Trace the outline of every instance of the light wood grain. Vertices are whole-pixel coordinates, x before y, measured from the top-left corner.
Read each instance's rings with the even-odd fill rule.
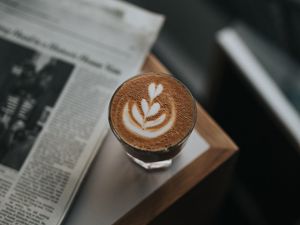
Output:
[[[191,189],[213,171],[221,165],[236,153],[238,149],[236,145],[205,111],[198,103],[197,108],[197,118],[196,129],[210,145],[210,149],[196,159],[179,173],[166,183],[159,189],[120,219],[116,224],[121,225],[141,225],[149,223],[154,218],[178,199]],[[152,54],[147,59],[142,71],[147,72],[152,71],[170,73]]]

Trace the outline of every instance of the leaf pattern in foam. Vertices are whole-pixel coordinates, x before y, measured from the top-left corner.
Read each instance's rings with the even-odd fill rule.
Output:
[[[148,94],[150,98],[151,102],[155,97],[155,91],[156,93],[155,88],[155,83],[151,83],[148,87]]]
[[[153,116],[159,112],[160,108],[160,104],[158,103],[154,103],[151,107],[147,114],[147,117]]]
[[[149,107],[148,102],[144,99],[142,99],[141,104],[143,113],[146,118],[147,113],[148,115]]]
[[[139,126],[143,126],[144,120],[143,122],[143,118],[139,110],[138,109],[137,105],[135,104],[133,104],[132,108],[132,112],[134,119],[141,125]]]
[[[145,98],[141,100],[141,105],[142,113],[141,111],[136,103],[133,104],[131,109],[133,118],[131,119],[129,123],[135,122],[131,126],[135,127],[134,129],[140,129],[144,130],[148,128],[152,128],[159,125],[163,123],[166,118],[166,114],[163,114],[153,120],[147,122],[147,118],[153,116],[157,114],[161,108],[161,105],[157,102],[153,103],[154,99],[161,94],[164,88],[162,84],[160,84],[156,85],[153,81],[148,87],[148,92],[150,100],[148,102]],[[141,128],[136,127],[139,123],[140,127]],[[170,125],[167,124],[165,127]],[[128,112],[128,107],[127,110]],[[149,132],[151,131],[146,131]]]
[[[153,127],[159,125],[165,120],[166,116],[167,115],[163,114],[156,119],[151,121],[147,121],[144,126],[146,128]]]
[[[163,90],[163,86],[164,85],[160,84],[156,87],[155,93],[155,97],[153,98],[155,98],[161,94]]]

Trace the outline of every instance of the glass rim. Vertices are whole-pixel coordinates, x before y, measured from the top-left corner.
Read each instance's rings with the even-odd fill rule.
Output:
[[[156,152],[167,151],[175,146],[179,146],[185,142],[188,138],[192,132],[194,130],[197,119],[197,106],[196,101],[191,92],[186,86],[185,84],[170,74],[162,72],[144,72],[133,76],[121,83],[118,87],[114,92],[110,99],[108,110],[108,118],[110,127],[112,131],[119,141],[123,144],[133,149],[140,151],[148,152],[152,152],[154,153]],[[162,76],[168,76],[175,80],[184,87],[184,88],[190,96],[192,98],[193,106],[193,123],[191,127],[182,139],[181,139],[176,143],[166,148],[149,150],[150,149],[139,148],[136,146],[132,145],[124,140],[122,138],[118,133],[112,124],[111,113],[112,102],[115,96],[118,92],[120,88],[121,88],[128,82],[138,77],[144,76],[148,74],[152,74]]]

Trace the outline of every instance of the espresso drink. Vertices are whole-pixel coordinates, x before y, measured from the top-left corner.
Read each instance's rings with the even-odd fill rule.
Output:
[[[173,157],[179,152],[184,141],[191,132],[195,123],[195,103],[193,97],[185,86],[180,82],[171,76],[157,73],[148,73],[131,78],[117,89],[110,102],[109,117],[111,127],[116,136],[126,145],[128,153],[132,156],[144,161],[156,161],[165,160]]]

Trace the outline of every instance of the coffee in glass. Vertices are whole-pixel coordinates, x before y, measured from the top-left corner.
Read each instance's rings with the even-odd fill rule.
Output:
[[[112,130],[115,135],[125,147],[128,156],[141,166],[147,169],[161,168],[170,166],[173,158],[179,153],[194,127],[196,119],[196,106],[194,98],[186,87],[181,82],[169,75],[161,73],[150,72],[136,76],[124,82],[115,92],[110,102],[109,109],[109,122]]]

